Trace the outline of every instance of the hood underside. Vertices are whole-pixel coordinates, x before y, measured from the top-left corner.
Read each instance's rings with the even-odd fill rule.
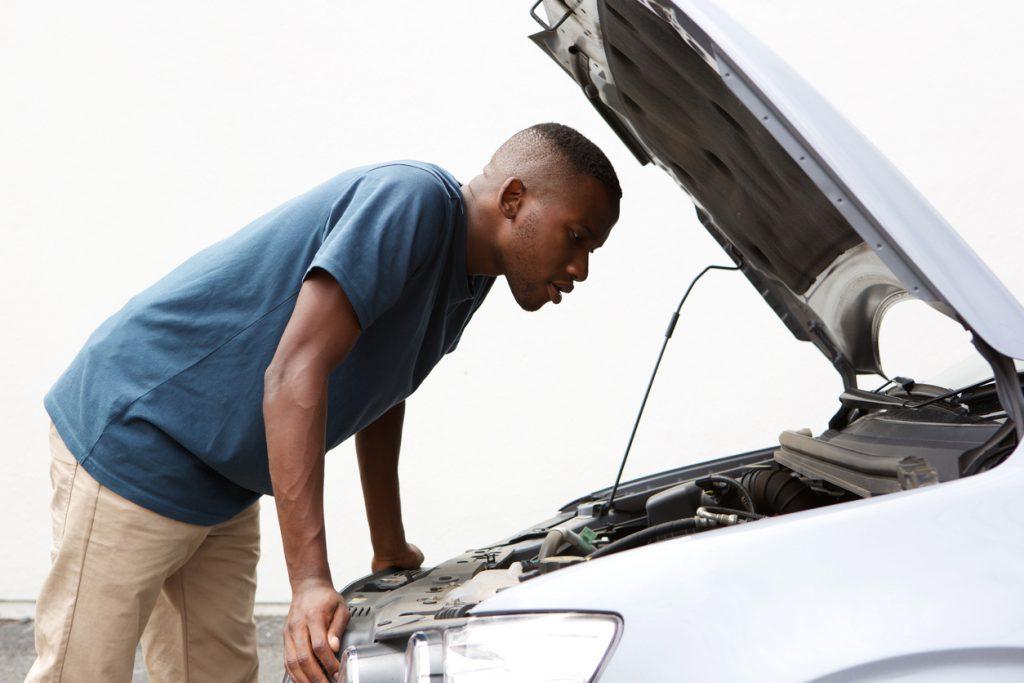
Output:
[[[709,3],[698,0],[674,3],[658,0],[568,0],[569,11],[559,0],[543,0],[552,27],[530,37],[566,71],[641,163],[652,161],[669,173],[696,203],[699,218],[798,339],[814,342],[851,385],[858,373],[881,373],[877,343],[880,318],[893,303],[912,295],[968,326],[1001,354],[1024,358],[1024,310],[955,232],[897,170],[811,88],[763,46]]]

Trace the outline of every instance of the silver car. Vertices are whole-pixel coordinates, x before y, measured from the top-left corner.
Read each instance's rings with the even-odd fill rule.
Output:
[[[343,590],[353,615],[344,639],[343,680],[364,683],[514,681],[1024,681],[1024,504],[1024,458],[1013,455],[1024,431],[1024,396],[1015,359],[1024,359],[1024,309],[919,193],[807,84],[714,6],[702,0],[540,0],[531,10],[543,29],[531,38],[567,73],[640,162],[657,164],[692,197],[702,223],[799,342],[813,343],[843,379],[836,412],[825,431],[783,430],[777,445],[629,481],[579,497],[529,529],[465,553],[428,570],[382,572],[356,581]],[[897,376],[881,387],[863,388],[857,382],[880,374],[878,327],[888,308],[906,298],[916,298],[966,327],[986,373],[965,386]]]

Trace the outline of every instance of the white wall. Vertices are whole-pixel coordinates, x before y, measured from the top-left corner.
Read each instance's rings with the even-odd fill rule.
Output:
[[[547,517],[562,502],[612,481],[670,310],[693,273],[723,256],[696,221],[687,198],[657,169],[637,165],[564,74],[527,40],[529,0],[420,2],[44,3],[10,0],[0,9],[0,205],[0,320],[0,484],[5,508],[0,527],[0,599],[33,599],[47,567],[49,546],[47,420],[40,399],[94,327],[132,296],[194,252],[344,168],[375,160],[419,158],[438,162],[468,180],[507,135],[536,121],[557,120],[578,127],[608,151],[625,189],[622,218],[609,243],[592,261],[591,278],[560,306],[526,315],[499,282],[453,356],[444,361],[409,402],[402,470],[407,531],[433,563]],[[816,85],[910,177],[1018,295],[1022,295],[1020,161],[1024,152],[1020,35],[1024,27],[1020,3],[905,2],[816,0],[727,0],[723,4]],[[716,273],[691,298],[668,353],[627,469],[627,477],[768,444],[785,428],[821,427],[834,408],[838,379],[812,346],[796,343],[741,276]],[[329,551],[337,584],[366,573],[370,554],[352,452],[347,444],[330,455],[327,477]],[[288,600],[289,594],[272,500],[264,500],[260,601]],[[916,338],[914,354],[942,363]]]

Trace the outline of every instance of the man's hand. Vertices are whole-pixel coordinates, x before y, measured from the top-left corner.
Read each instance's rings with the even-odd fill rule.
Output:
[[[421,567],[424,560],[424,556],[421,550],[416,546],[407,542],[404,547],[393,553],[383,554],[375,553],[371,563],[371,571],[375,573],[384,569],[390,568],[403,569],[415,569]]]
[[[340,648],[341,637],[349,619],[349,610],[344,600],[329,582],[311,580],[295,586],[284,632],[284,646],[287,672],[298,683],[327,683],[336,679],[340,666],[337,652]]]

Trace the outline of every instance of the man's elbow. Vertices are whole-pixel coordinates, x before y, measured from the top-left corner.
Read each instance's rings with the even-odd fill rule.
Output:
[[[282,369],[276,361],[270,364],[266,369],[264,373],[263,384],[263,405],[264,411],[273,406],[279,397],[283,381],[283,374]]]
[[[283,362],[275,359],[265,370],[263,388],[263,409],[265,414],[285,405],[301,409],[312,410],[325,398],[326,373],[318,372],[316,368],[304,364],[298,367],[293,363]]]

